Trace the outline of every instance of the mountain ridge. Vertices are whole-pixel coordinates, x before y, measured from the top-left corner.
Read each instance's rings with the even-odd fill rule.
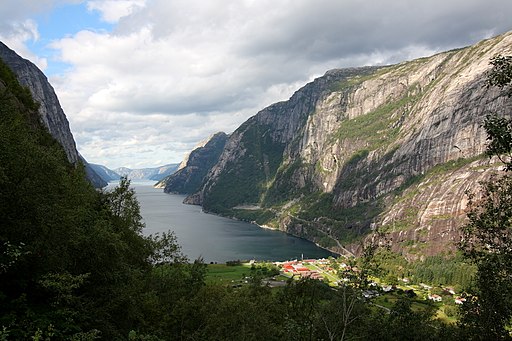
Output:
[[[155,167],[151,167],[138,169],[133,169],[126,167],[121,167],[111,170],[120,176],[120,177],[124,176],[131,180],[150,180],[159,181],[165,177],[169,175],[174,173],[178,168],[179,164],[175,163]]]

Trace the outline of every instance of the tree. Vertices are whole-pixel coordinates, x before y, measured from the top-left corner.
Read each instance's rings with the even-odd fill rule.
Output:
[[[512,169],[512,120],[507,112],[505,116],[500,116],[494,113],[486,116],[484,123],[489,142],[487,152],[490,157],[497,156],[505,165],[505,174],[496,175],[484,184],[483,196],[479,199],[474,196],[470,196],[470,210],[468,215],[469,221],[462,229],[462,237],[460,248],[466,257],[478,266],[473,285],[468,289],[466,300],[461,309],[460,325],[465,337],[471,339],[500,340],[511,339],[510,329],[512,320],[512,177],[510,173]],[[493,66],[488,78],[488,85],[502,88],[509,99],[512,95],[512,56],[497,56],[490,61]]]
[[[477,270],[473,286],[469,291],[462,309],[461,323],[465,330],[472,330],[472,338],[499,339],[509,339],[510,335],[508,330],[512,316],[512,184],[512,178],[508,175],[501,178],[496,178],[488,182],[485,186],[482,201],[476,202],[472,198],[470,214],[468,214],[469,222],[463,229],[463,236],[461,247],[466,257],[476,264]]]
[[[491,113],[485,116],[484,125],[483,125],[488,135],[487,139],[489,142],[486,152],[490,157],[496,156],[504,163],[507,171],[512,170],[512,118],[508,115],[505,117],[496,113]],[[499,55],[491,59],[492,69],[488,76],[487,87],[498,87],[503,89],[504,93],[508,98],[512,98],[512,56],[503,56]]]
[[[512,97],[512,86],[511,88],[512,80],[512,56],[507,56],[497,55],[491,59],[491,63],[493,67],[488,77],[488,86],[497,86],[505,89],[505,93],[508,97]]]
[[[130,187],[130,180],[126,177],[122,177],[120,180],[119,185],[112,190],[105,193],[104,197],[109,208],[112,214],[124,224],[137,233],[141,233],[144,226],[140,212],[140,207],[138,202],[136,199],[136,195],[134,189]]]

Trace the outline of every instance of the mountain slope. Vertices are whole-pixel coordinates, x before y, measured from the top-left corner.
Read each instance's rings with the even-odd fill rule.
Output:
[[[159,167],[157,167],[155,173],[149,177],[150,180],[159,181],[168,176],[174,173],[178,169],[179,165],[180,164],[169,164]]]
[[[456,239],[456,227],[460,225],[461,217],[453,212],[463,212],[465,205],[462,189],[472,188],[492,171],[492,165],[474,164],[485,150],[486,134],[480,125],[485,114],[491,111],[511,113],[511,102],[496,89],[486,87],[485,82],[490,58],[498,54],[512,54],[512,34],[508,33],[473,46],[387,67],[332,70],[296,92],[288,101],[270,106],[248,120],[231,135],[217,165],[209,172],[201,190],[188,201],[203,205],[205,210],[258,222],[313,240],[336,251],[342,251],[344,246],[363,237],[374,227],[404,236],[402,241],[392,243],[423,244],[423,253],[434,253],[445,247],[454,249],[450,241]],[[443,169],[436,178],[444,184],[421,201],[422,207],[414,207],[423,180],[436,169]],[[420,242],[414,233],[404,232],[417,230],[430,237]],[[394,221],[395,229],[400,219],[402,231],[395,231],[388,225]],[[404,203],[397,199],[406,193],[411,199]],[[410,257],[414,257],[414,250],[404,250]],[[447,241],[435,246],[431,240]],[[425,208],[438,202],[435,210]],[[248,204],[252,206],[250,210],[239,209]],[[460,194],[451,197],[447,191]],[[435,233],[427,229],[435,225]]]
[[[227,140],[228,136],[224,132],[220,132],[213,135],[206,140],[201,142],[185,159],[179,166],[179,169],[173,174],[163,179],[154,186],[158,188],[164,188],[164,192],[169,193],[191,194],[199,190],[205,176],[217,162]]]
[[[4,62],[16,75],[18,80],[21,84],[29,89],[34,100],[40,104],[38,112],[41,121],[51,134],[63,147],[66,153],[68,159],[73,165],[82,160],[86,168],[86,174],[91,183],[96,187],[102,187],[106,186],[106,182],[101,179],[88,164],[78,153],[74,139],[69,127],[69,123],[61,107],[53,88],[48,81],[47,77],[34,64],[27,60],[22,58],[0,41],[0,57]]]
[[[90,167],[106,182],[115,181],[119,180],[121,177],[119,174],[103,165],[89,163]]]

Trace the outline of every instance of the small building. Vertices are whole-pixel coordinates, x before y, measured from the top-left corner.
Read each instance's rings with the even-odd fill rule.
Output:
[[[392,291],[393,288],[392,285],[384,285],[383,284],[382,289],[384,292],[388,292]]]
[[[442,301],[442,297],[440,295],[434,294],[430,295],[429,293],[428,298],[429,299],[435,302],[439,302]]]
[[[373,298],[379,296],[379,293],[377,291],[373,290],[366,290],[364,291],[363,292],[363,297],[368,298]]]
[[[465,298],[461,297],[456,297],[454,301],[455,301],[455,304],[459,304],[459,305],[463,304],[466,300]]]
[[[455,292],[453,288],[449,287],[448,287],[444,289],[446,292],[452,295],[455,295]]]

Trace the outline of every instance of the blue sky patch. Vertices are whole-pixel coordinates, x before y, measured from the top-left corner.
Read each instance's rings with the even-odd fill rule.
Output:
[[[47,58],[49,62],[45,73],[49,76],[61,73],[71,65],[59,61],[56,56],[56,51],[48,46],[52,41],[74,35],[83,30],[88,30],[96,32],[103,31],[109,32],[113,30],[114,25],[101,20],[100,13],[96,11],[89,11],[85,2],[78,4],[68,4],[55,7],[53,11],[33,17],[37,24],[40,37],[39,41],[29,41],[27,44],[31,51],[40,57]]]

